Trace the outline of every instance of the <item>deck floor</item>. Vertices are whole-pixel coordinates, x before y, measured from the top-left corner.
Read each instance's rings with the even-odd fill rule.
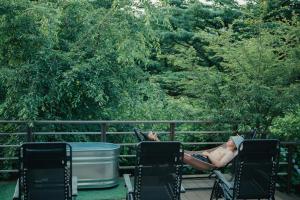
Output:
[[[181,194],[181,200],[210,200],[211,189],[214,179],[184,179],[182,183],[187,192]],[[77,200],[125,200],[126,194],[126,190],[124,186],[124,181],[120,178],[120,183],[118,187],[108,189],[88,190],[80,190],[78,195]],[[13,182],[0,182],[0,200],[11,200],[13,193],[15,185],[15,181]],[[287,194],[277,191],[276,192],[276,200],[300,200],[300,197],[293,194]]]
[[[213,185],[213,179],[184,179],[182,183],[182,184],[186,190],[186,192],[181,195],[181,200],[208,200],[210,199],[211,191],[212,189],[207,187],[212,187]],[[276,191],[275,195],[275,199],[278,200],[300,200],[300,197],[293,194],[288,194],[290,195],[277,191]]]

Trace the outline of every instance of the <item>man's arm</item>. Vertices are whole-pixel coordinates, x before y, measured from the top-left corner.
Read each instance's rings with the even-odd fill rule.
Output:
[[[212,155],[213,154],[208,154],[208,157],[209,159],[212,163],[213,164],[218,168],[223,167],[228,163],[234,158],[234,154],[232,152],[228,151],[229,152],[225,152],[227,153],[219,160]]]

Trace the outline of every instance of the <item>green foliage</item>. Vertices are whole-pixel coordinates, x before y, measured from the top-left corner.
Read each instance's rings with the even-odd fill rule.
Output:
[[[213,34],[209,35],[211,42],[210,49],[216,52],[216,56],[223,60],[221,63],[225,71],[220,72],[213,68],[206,71],[199,70],[199,74],[190,92],[198,91],[199,98],[204,98],[210,107],[215,108],[220,116],[243,122],[247,125],[266,131],[271,124],[274,117],[283,115],[286,110],[293,109],[299,102],[299,96],[300,86],[298,82],[300,64],[299,59],[295,56],[299,50],[299,38],[295,34],[299,28],[299,23],[291,25],[287,24],[283,24],[281,28],[274,34],[262,29],[259,35],[251,38],[233,42],[235,32],[230,29],[227,31],[219,33],[219,35]]]
[[[122,120],[212,119],[221,122],[209,127],[186,125],[178,126],[175,130],[229,130],[234,127],[244,131],[256,127],[260,132],[270,133],[279,138],[287,140],[299,140],[300,48],[299,1],[295,0],[282,1],[278,0],[249,0],[246,5],[240,5],[232,0],[212,0],[210,5],[194,0],[162,0],[154,4],[149,0],[136,1],[124,0],[72,0],[68,1],[54,0],[29,1],[25,0],[1,0],[0,5],[0,119],[36,120],[40,119],[87,120],[115,119]],[[205,136],[199,135],[179,135],[177,139],[185,141],[222,141],[229,135],[219,136]],[[99,127],[60,127],[44,126],[35,128],[45,131],[99,131]],[[83,141],[96,140],[96,137],[83,136],[42,136],[37,140],[64,140]],[[120,125],[115,127],[110,127],[111,131],[131,131],[133,126]],[[109,141],[132,142],[134,138],[112,136]],[[0,138],[1,143],[18,143],[25,138]],[[7,132],[19,131],[20,127],[2,126],[0,131]],[[165,130],[161,125],[153,126],[145,125],[139,127],[144,130],[154,129]],[[13,156],[13,150],[0,153]],[[133,149],[123,149],[130,154]]]
[[[189,119],[210,118],[225,121],[238,121],[241,129],[256,127],[262,131],[267,131],[275,118],[282,117],[299,104],[299,34],[298,1],[263,1],[240,6],[233,1],[213,1],[212,6],[195,1],[163,1],[155,6],[148,1],[137,3],[125,0],[89,1],[28,1],[24,0],[12,1],[5,0],[0,3],[0,115],[4,119],[173,119]]]
[[[156,81],[166,90],[167,94],[175,98],[187,97],[190,105],[194,106],[194,110],[201,110],[202,115],[225,121],[239,122],[241,130],[248,129],[255,127],[261,132],[268,132],[274,118],[281,116],[299,104],[299,71],[300,67],[299,56],[299,19],[297,15],[272,19],[265,17],[275,10],[281,13],[282,4],[277,4],[270,8],[271,3],[262,2],[248,5],[239,9],[234,3],[222,1],[215,3],[220,6],[211,7],[196,3],[185,8],[171,7],[170,23],[173,29],[162,32],[161,54],[157,55],[161,65],[161,71],[154,71]],[[294,12],[294,6],[289,6],[289,12]],[[265,11],[260,15],[255,14],[263,10]],[[193,13],[193,9],[199,11]],[[193,115],[197,117],[201,115]]]
[[[1,94],[0,115],[6,119],[109,119],[113,113],[113,109],[124,97],[124,93],[140,88],[135,82],[140,82],[145,74],[140,66],[147,65],[147,60],[156,43],[155,38],[144,23],[145,17],[135,17],[133,10],[123,8],[131,5],[124,1],[113,1],[110,6],[99,5],[95,6],[96,1],[89,3],[85,1],[55,2],[2,1],[0,32],[1,43],[0,50],[0,82]],[[125,98],[136,98],[128,94]]]
[[[168,18],[164,21],[157,21],[161,25],[157,27],[157,22],[152,26],[156,29],[161,30],[163,27],[163,31],[158,32],[160,39],[160,52],[154,58],[155,62],[150,63],[148,69],[153,76],[155,81],[159,83],[169,96],[176,98],[180,98],[182,96],[186,96],[185,88],[188,88],[193,79],[196,71],[205,67],[210,67],[215,65],[221,67],[218,60],[212,58],[210,55],[214,53],[205,49],[209,44],[206,38],[202,37],[197,34],[200,29],[208,33],[222,28],[233,22],[235,18],[242,14],[238,9],[230,9],[226,6],[211,6],[205,5],[196,1],[189,4],[173,6],[161,11]],[[194,109],[202,110],[202,108],[195,107]],[[189,93],[188,97],[195,96]],[[192,118],[202,117],[196,115]],[[228,1],[226,5],[230,4]]]
[[[271,128],[272,135],[282,140],[291,141],[299,141],[300,137],[300,110],[299,108],[292,112],[288,113],[283,116],[284,117],[279,117],[274,120],[272,125]]]

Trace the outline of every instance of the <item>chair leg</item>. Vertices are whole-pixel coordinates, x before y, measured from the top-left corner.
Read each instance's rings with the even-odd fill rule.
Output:
[[[215,181],[213,186],[210,198],[210,200],[213,200],[214,196],[217,200],[218,199],[218,195],[215,193],[217,193],[218,181]]]
[[[134,199],[132,193],[130,193],[126,195],[126,200],[133,200]]]

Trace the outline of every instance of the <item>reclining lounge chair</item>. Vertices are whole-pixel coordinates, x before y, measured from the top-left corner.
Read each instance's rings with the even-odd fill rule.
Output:
[[[19,176],[14,195],[13,200],[72,200],[77,194],[77,178],[72,176],[72,153],[71,146],[66,143],[25,143],[20,147],[19,162]]]
[[[128,190],[126,199],[129,200],[180,200],[181,185],[181,181],[183,164],[183,152],[181,147],[181,143],[177,142],[140,142],[137,147],[137,151],[136,164],[134,176],[134,182],[132,185],[130,179],[129,174],[124,174],[125,183]]]
[[[194,168],[200,170],[213,170],[219,168],[224,168],[228,166],[234,159],[238,154],[238,150],[235,150],[233,160],[231,160],[228,164],[227,162],[224,166],[218,167],[217,167],[213,164],[209,162],[197,158],[197,156],[202,154],[204,151],[209,152],[211,152],[217,149],[218,148],[224,148],[226,147],[226,143],[223,144],[214,148],[209,149],[201,151],[186,151],[184,154],[184,162],[190,165]],[[255,129],[249,133],[249,140],[255,139],[256,135],[256,131]],[[240,143],[243,139],[242,140],[239,138],[244,138],[244,136],[240,137],[241,136],[235,136],[230,138],[236,138]]]
[[[220,171],[216,170],[214,172],[216,176],[216,180],[211,194],[211,199],[222,197],[226,200],[237,199],[265,199],[274,200],[275,187],[277,172],[279,156],[279,140],[245,140],[239,147],[238,151],[238,155],[235,159],[234,165],[234,175],[230,181],[224,177],[224,176]]]

